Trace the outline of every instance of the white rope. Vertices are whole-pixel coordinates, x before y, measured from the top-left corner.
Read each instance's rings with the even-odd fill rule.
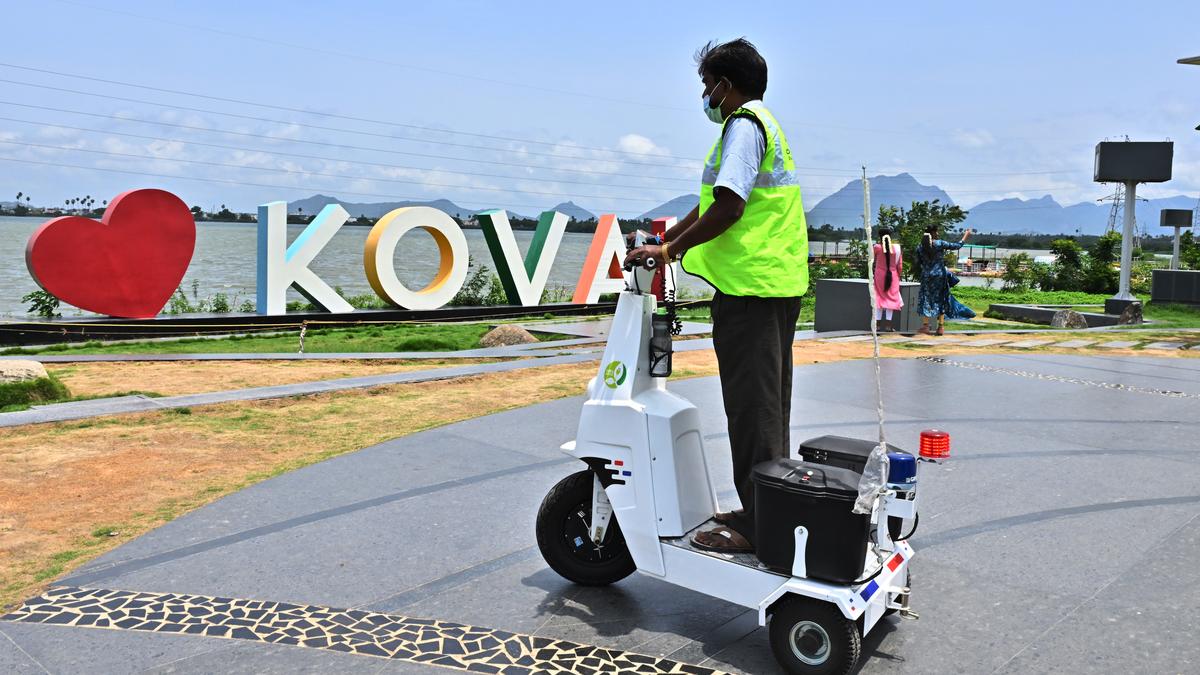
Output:
[[[867,279],[871,310],[870,322],[873,348],[873,360],[876,388],[876,408],[878,424],[878,444],[868,457],[859,484],[859,494],[852,511],[861,514],[868,514],[874,511],[878,496],[884,491],[889,468],[884,426],[884,416],[881,373],[877,324],[878,300],[875,289],[874,276],[874,256],[870,206],[869,183],[864,165],[862,180],[863,187],[864,225],[867,248]]]
[[[874,261],[872,217],[870,207],[869,183],[864,165],[863,170],[864,218],[864,225],[867,247],[867,276],[871,306],[871,330],[873,345],[873,360],[876,388],[876,407],[878,426],[878,439],[881,446],[885,444],[884,412],[881,377],[879,336],[877,328],[879,309],[879,305],[874,278]],[[885,258],[890,258],[890,251],[887,250]]]

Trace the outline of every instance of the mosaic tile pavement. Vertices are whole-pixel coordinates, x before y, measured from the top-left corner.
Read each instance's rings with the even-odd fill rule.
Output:
[[[4,621],[204,636],[298,646],[400,660],[473,672],[506,675],[563,674],[665,674],[714,675],[720,671],[655,657],[543,637],[518,634],[443,621],[309,605],[180,594],[58,587],[27,601],[14,612],[0,617]]]

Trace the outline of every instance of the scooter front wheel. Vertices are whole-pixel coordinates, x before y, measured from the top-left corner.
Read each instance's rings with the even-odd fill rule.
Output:
[[[635,571],[636,567],[615,517],[611,520],[603,538],[597,545],[590,538],[594,475],[589,469],[568,476],[553,487],[543,500],[537,516],[536,535],[539,548],[547,564],[562,577],[581,585],[598,586],[617,582]]]

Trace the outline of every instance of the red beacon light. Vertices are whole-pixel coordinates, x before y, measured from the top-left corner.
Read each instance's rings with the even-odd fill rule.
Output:
[[[935,461],[950,459],[950,436],[947,432],[935,429],[930,429],[920,432],[920,443],[919,456],[923,459]]]

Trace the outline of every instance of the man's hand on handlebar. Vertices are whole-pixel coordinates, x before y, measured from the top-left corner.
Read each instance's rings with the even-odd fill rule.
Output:
[[[631,269],[635,266],[647,267],[649,269],[663,264],[665,260],[662,254],[662,247],[658,245],[650,244],[649,244],[630,250],[624,260],[623,266],[627,270]],[[652,260],[649,264],[646,263]]]

